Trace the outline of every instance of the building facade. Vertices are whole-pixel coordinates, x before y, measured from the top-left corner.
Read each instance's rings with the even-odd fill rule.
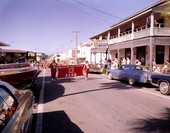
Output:
[[[91,40],[93,40],[94,47],[91,53],[94,59],[97,54],[100,54],[102,60],[110,58],[112,59],[117,58],[120,63],[121,58],[125,58],[129,57],[131,61],[132,64],[134,64],[136,59],[139,59],[143,65],[149,66],[151,69],[152,65],[152,63],[155,58],[157,65],[163,65],[165,61],[170,59],[170,23],[167,21],[168,15],[164,15],[162,14],[167,14],[170,12],[168,7],[170,7],[170,3],[162,0],[153,5],[133,15],[132,15],[125,19],[113,25],[110,29],[92,37],[91,36]],[[104,58],[102,58],[102,54],[105,54]]]
[[[85,62],[86,61],[91,62],[91,53],[90,55],[91,51],[91,42],[92,44],[91,40],[89,41],[88,41],[79,45],[77,49],[77,56],[78,64],[81,64]]]

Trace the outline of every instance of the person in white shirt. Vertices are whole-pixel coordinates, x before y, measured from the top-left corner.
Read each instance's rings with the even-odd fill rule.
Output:
[[[141,65],[141,63],[137,58],[135,62],[136,64],[137,65]]]

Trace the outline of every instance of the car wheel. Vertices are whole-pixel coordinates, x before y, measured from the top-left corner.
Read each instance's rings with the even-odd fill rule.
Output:
[[[128,81],[130,85],[133,85],[135,81],[136,80],[130,79],[128,80],[130,81]]]
[[[113,79],[112,74],[113,73],[109,73],[108,76],[108,77],[111,81]]]
[[[170,87],[168,83],[166,82],[161,82],[159,88],[161,93],[165,95],[166,95],[170,94]]]

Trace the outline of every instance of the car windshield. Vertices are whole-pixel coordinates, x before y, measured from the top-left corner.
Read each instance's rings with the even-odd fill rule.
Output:
[[[136,66],[136,70],[146,71],[150,71],[148,67],[146,67]]]
[[[130,66],[122,65],[122,67],[121,65],[119,69],[122,70],[130,70]]]

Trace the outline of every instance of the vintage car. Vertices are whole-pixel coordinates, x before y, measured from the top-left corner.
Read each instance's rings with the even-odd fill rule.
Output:
[[[158,86],[161,93],[165,95],[166,95],[170,94],[170,75],[164,74],[152,74],[151,77],[151,84],[155,86]]]
[[[132,85],[136,82],[146,83],[150,83],[151,78],[149,77],[151,77],[151,73],[149,69],[147,67],[140,65],[122,65],[117,69],[108,69],[106,70],[106,74],[107,74],[109,79],[116,79],[128,81],[130,85]]]
[[[14,88],[14,87],[7,83],[2,81],[0,81],[0,132],[3,133],[25,133],[30,132],[31,128],[30,129],[31,125],[33,111],[34,97],[32,91],[27,89],[28,90],[19,90]]]
[[[102,67],[97,64],[90,64],[90,67],[89,72],[94,73],[102,73],[102,70],[104,69],[100,68]]]

